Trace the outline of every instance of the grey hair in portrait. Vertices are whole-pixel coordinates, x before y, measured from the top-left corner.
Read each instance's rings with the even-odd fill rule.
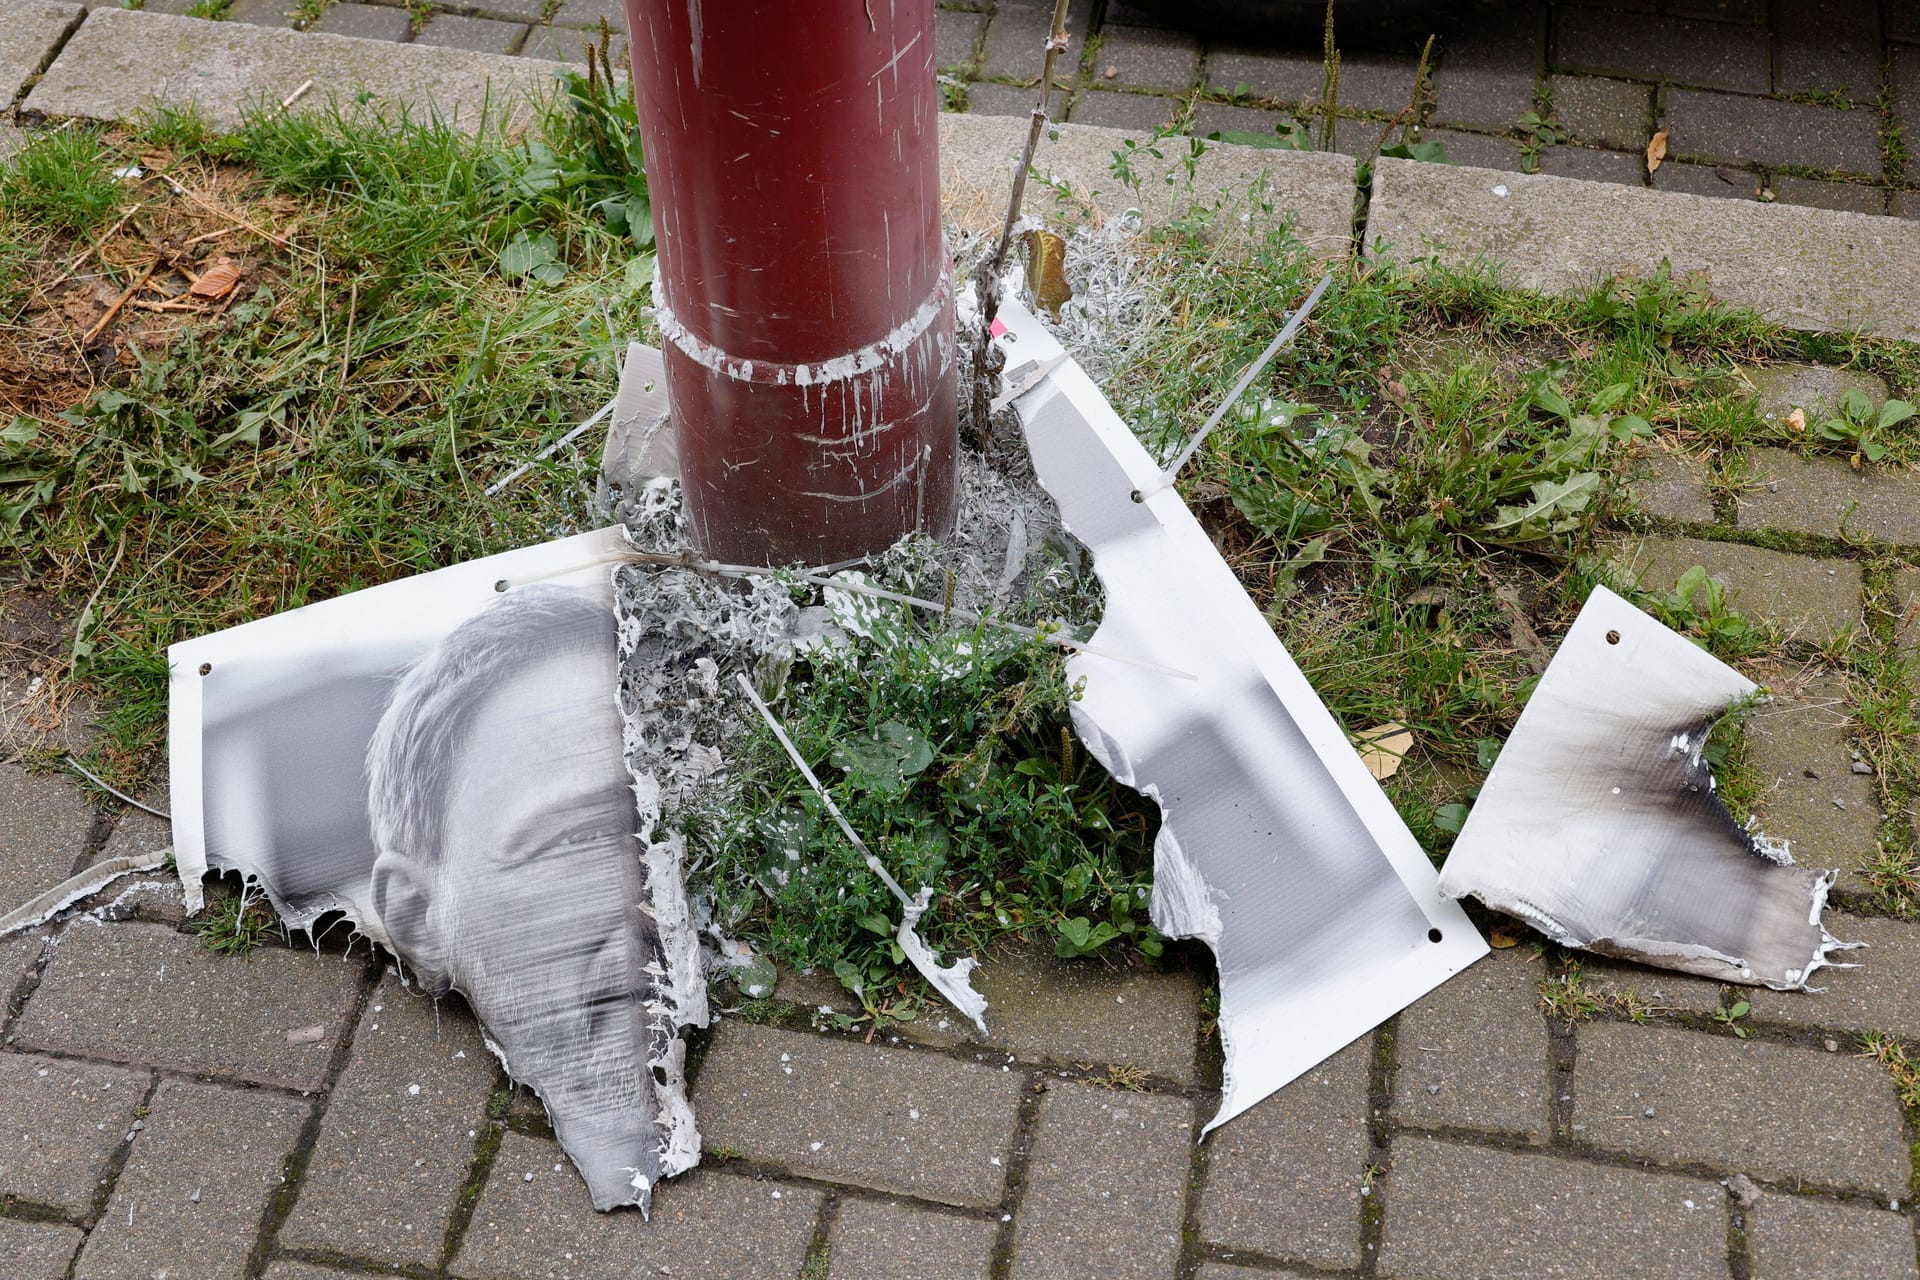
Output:
[[[440,832],[454,784],[453,768],[475,711],[516,672],[559,650],[603,642],[611,656],[615,642],[615,621],[605,603],[589,593],[564,587],[535,585],[508,593],[460,626],[408,670],[396,686],[367,748],[368,805],[374,845],[381,857],[396,856],[435,866],[443,855]]]

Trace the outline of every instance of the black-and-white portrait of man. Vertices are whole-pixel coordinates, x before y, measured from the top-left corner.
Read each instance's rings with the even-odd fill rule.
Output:
[[[411,974],[435,994],[455,988],[468,998],[514,1075],[542,1094],[561,1140],[588,1178],[596,1206],[632,1203],[661,1176],[659,1144],[648,1065],[649,1015],[659,943],[646,914],[634,799],[622,756],[615,625],[607,592],[536,584],[509,592],[453,631],[399,680],[367,748],[368,809],[376,854],[371,880],[371,906]]]

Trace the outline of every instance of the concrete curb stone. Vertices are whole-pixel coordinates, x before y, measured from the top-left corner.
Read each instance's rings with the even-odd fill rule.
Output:
[[[1349,157],[1326,153],[1275,151],[1223,143],[1208,144],[1188,188],[1180,156],[1157,160],[1140,153],[1133,161],[1139,189],[1130,189],[1111,171],[1113,153],[1146,135],[1084,125],[1057,125],[1058,141],[1043,140],[1034,167],[1051,182],[1068,184],[1075,195],[1108,219],[1137,208],[1148,224],[1161,224],[1194,205],[1224,204],[1214,224],[1223,236],[1249,235],[1241,218],[1253,213],[1246,199],[1249,189],[1261,183],[1275,204],[1275,217],[1294,216],[1296,236],[1317,256],[1343,257],[1351,245],[1355,162]],[[959,224],[979,229],[997,228],[1004,214],[1013,172],[1028,130],[1024,105],[1020,118],[944,113],[939,117],[943,204]],[[1026,208],[1037,216],[1050,213],[1047,188],[1028,183]],[[1074,217],[1085,211],[1069,205],[1057,211]]]
[[[4,110],[18,97],[29,79],[40,70],[59,43],[82,17],[85,11],[80,5],[68,3],[49,3],[44,0],[7,0],[4,23],[0,23],[0,110]]]
[[[0,911],[11,909],[69,877],[83,854],[94,819],[93,807],[85,795],[65,776],[32,774],[17,764],[0,765]]]
[[[248,106],[267,101],[278,103],[309,79],[315,87],[298,107],[318,111],[331,101],[349,104],[363,87],[392,102],[435,109],[464,129],[479,128],[484,110],[495,124],[525,109],[527,97],[549,90],[556,65],[533,59],[291,31],[128,10],[96,9],[90,13],[22,105],[25,112],[123,121],[138,114],[163,86],[169,106],[193,105],[216,127],[236,127]]]
[[[1412,263],[1432,252],[1448,265],[1498,264],[1507,284],[1549,293],[1579,293],[1608,276],[1648,277],[1667,260],[1677,276],[1698,276],[1721,302],[1748,307],[1794,330],[1844,331],[1858,328],[1889,338],[1920,341],[1920,310],[1911,305],[1920,292],[1920,228],[1899,219],[1696,196],[1675,192],[1383,158],[1376,166],[1366,251]]]
[[[1638,460],[1629,482],[1628,495],[1646,514],[1659,519],[1692,523],[1711,523],[1715,518],[1714,504],[1706,487],[1707,467],[1702,460],[1686,454],[1655,452]]]

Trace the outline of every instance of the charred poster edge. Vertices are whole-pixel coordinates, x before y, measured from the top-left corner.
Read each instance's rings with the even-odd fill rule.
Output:
[[[1829,955],[1856,947],[1829,934],[1821,919],[1838,872],[1797,865],[1786,843],[1739,824],[1721,800],[1705,752],[1707,737],[1722,718],[1764,692],[1752,681],[1605,587],[1596,586],[1549,664],[1496,761],[1441,873],[1441,889],[1451,897],[1473,896],[1566,946],[1731,983],[1801,991],[1822,967],[1843,967]]]
[[[1247,671],[1277,697],[1388,864],[1392,875],[1431,928],[1419,947],[1392,963],[1345,967],[1325,973],[1310,990],[1288,993],[1284,1017],[1267,1008],[1257,1021],[1234,1006],[1234,976],[1223,967],[1220,1023],[1227,1068],[1220,1110],[1205,1127],[1209,1132],[1282,1087],[1487,954],[1486,944],[1458,904],[1440,894],[1434,868],[1343,731],[1237,582],[1217,593],[1221,616],[1248,630]],[[1157,533],[1190,565],[1232,577],[1211,540],[1088,375],[1022,306],[1007,298],[998,314],[1007,331],[997,339],[1006,355],[1006,379],[1024,428],[1030,428],[1046,396],[1059,394],[1131,481],[1133,492],[1117,492],[1115,503],[1141,503],[1157,522]],[[1208,884],[1205,851],[1184,846],[1154,786],[1137,783],[1124,746],[1075,705],[1074,725],[1089,749],[1117,778],[1163,805],[1163,821],[1155,849],[1154,921],[1168,935],[1200,937],[1218,954],[1222,922]],[[1069,676],[1099,678],[1101,658],[1082,655],[1069,661]],[[1100,577],[1103,555],[1124,554],[1124,548],[1089,542]],[[1286,779],[1273,778],[1276,794],[1285,795]],[[1062,517],[1071,532],[1074,521],[1062,505]]]

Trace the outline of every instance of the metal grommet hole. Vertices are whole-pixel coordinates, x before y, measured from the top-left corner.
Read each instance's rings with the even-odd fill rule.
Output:
[[[1621,634],[1616,630],[1610,630],[1606,636],[1607,643],[1611,645],[1618,645],[1621,640]]]
[[[1427,934],[1429,941],[1436,944],[1441,942],[1443,937],[1442,931],[1438,927],[1429,929]]]
[[[198,669],[198,673],[204,677],[211,673],[212,667],[212,663],[202,663]]]
[[[498,593],[505,593],[509,588],[509,581],[506,579],[499,579],[494,585],[494,590]]]

